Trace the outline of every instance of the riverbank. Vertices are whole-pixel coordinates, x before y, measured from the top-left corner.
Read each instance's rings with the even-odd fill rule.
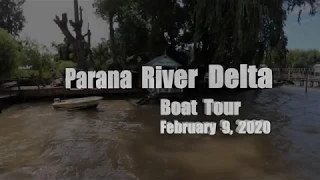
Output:
[[[70,90],[63,87],[41,86],[21,86],[19,87],[15,87],[8,89],[2,90],[3,95],[4,94],[17,94],[17,98],[21,100],[28,100],[39,99],[57,97],[67,97],[88,96],[103,96],[108,95],[112,96],[117,95],[130,95],[140,94],[143,92],[142,90],[137,88],[129,89],[80,89],[82,90],[74,89]]]
[[[9,89],[7,89],[4,93],[3,89],[0,93],[8,95],[13,95],[12,97],[2,98],[0,100],[0,109],[5,109],[11,105],[14,104],[26,102],[30,102],[45,101],[52,102],[54,98],[59,98],[63,99],[70,98],[75,98],[89,96],[102,96],[106,99],[119,100],[138,99],[137,100],[144,98],[148,93],[148,92],[142,89],[93,89],[73,90],[69,90],[62,87],[53,87],[47,86],[43,87],[33,86],[21,86],[20,90],[16,87]],[[186,100],[202,98],[217,96],[221,96],[226,97],[225,95],[250,91],[255,91],[253,92],[258,93],[263,90],[268,90],[266,89],[229,89],[225,88],[219,89],[185,89],[184,93],[177,96],[167,96],[164,93],[162,96],[158,96],[155,98],[168,98],[176,100]],[[286,86],[291,86],[299,88],[304,91],[303,87],[292,85],[283,85]],[[320,89],[318,88],[307,88],[310,89]],[[273,88],[278,88],[278,86]]]
[[[61,98],[61,99],[82,97],[89,96],[102,96],[106,99],[126,99],[136,97],[136,98],[143,97],[145,93],[142,89],[95,89],[71,90],[65,89],[64,87],[40,86],[41,87],[35,86],[22,86],[18,87],[15,87],[7,89],[2,89],[0,92],[1,97],[0,100],[0,112],[13,104],[28,102],[47,101],[53,101],[54,98]]]
[[[50,85],[44,86],[21,86],[18,84],[17,86],[8,88],[0,89],[0,95],[12,95],[17,96],[18,99],[23,100],[37,99],[50,98],[54,98],[61,97],[59,98],[86,96],[103,96],[107,95],[116,96],[121,95],[119,96],[125,95],[132,96],[139,95],[143,95],[147,90],[139,88],[121,89],[80,89],[82,90],[74,89],[70,90],[65,88],[61,86],[57,87],[49,86]],[[206,93],[219,93],[224,92],[226,93],[239,92],[251,90],[255,90],[257,89],[243,88],[229,89],[225,87],[218,89],[208,89],[206,84],[202,84],[202,86],[194,89],[184,89],[185,96],[194,95],[194,93],[201,94]],[[274,87],[276,87],[285,84],[285,82],[274,82]]]

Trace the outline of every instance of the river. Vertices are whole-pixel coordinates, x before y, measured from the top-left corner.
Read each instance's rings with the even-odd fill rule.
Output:
[[[216,97],[217,100],[242,100],[241,117],[228,117],[231,121],[236,118],[245,119],[251,119],[256,118],[270,120],[272,124],[272,131],[270,135],[258,136],[243,135],[233,136],[218,135],[214,136],[178,135],[160,135],[159,122],[161,118],[159,114],[159,105],[154,104],[142,107],[133,106],[130,101],[122,100],[105,100],[100,103],[97,110],[79,111],[57,111],[51,108],[50,102],[38,102],[18,104],[6,109],[0,116],[0,179],[27,179],[52,180],[77,179],[148,180],[157,180],[236,179],[270,180],[291,179],[316,180],[320,175],[320,90],[310,88],[307,95],[302,87],[283,87],[259,91],[252,91],[225,96]],[[178,117],[178,120],[219,120],[223,117],[207,117],[200,115],[196,117]],[[174,118],[168,116],[167,121]]]

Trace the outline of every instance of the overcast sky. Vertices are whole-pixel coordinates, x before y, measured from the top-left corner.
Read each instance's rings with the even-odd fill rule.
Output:
[[[48,45],[54,41],[62,41],[64,37],[58,27],[53,21],[55,15],[61,16],[62,13],[66,12],[69,18],[73,18],[73,0],[26,0],[24,7],[24,14],[27,20],[27,23],[21,35],[23,37],[29,37],[36,40],[41,44]],[[311,49],[315,48],[320,50],[320,15],[318,14],[313,17],[307,15],[303,16],[301,26],[297,22],[297,13],[292,13],[288,18],[287,25],[285,29],[286,34],[289,40],[288,44],[288,48],[294,48]],[[92,4],[93,0],[79,0],[79,4],[83,7],[84,11],[83,13],[84,25],[83,29],[85,32],[89,21],[92,34],[92,45],[97,44],[100,40],[100,38],[108,38],[108,27],[106,22],[95,16]]]
[[[26,3],[24,5],[24,14],[26,18],[27,22],[26,26],[21,34],[21,37],[29,37],[36,40],[41,44],[48,45],[53,41],[62,41],[64,37],[61,32],[57,25],[53,21],[55,15],[61,16],[62,13],[67,12],[69,20],[74,18],[73,9],[73,0],[26,0]],[[84,22],[83,27],[83,32],[87,32],[87,25],[90,21],[90,29],[92,33],[92,43],[95,44],[100,41],[101,37],[108,38],[108,27],[106,22],[101,19],[96,17],[92,5],[93,0],[79,0],[79,5],[83,7],[83,18]],[[73,33],[72,28],[68,28],[72,31]]]

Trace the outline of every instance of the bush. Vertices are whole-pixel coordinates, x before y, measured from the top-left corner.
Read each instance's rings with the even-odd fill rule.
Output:
[[[17,61],[19,57],[19,53],[18,46],[19,48],[18,42],[11,37],[4,29],[0,28],[0,79],[4,79],[11,75],[17,64]]]
[[[54,68],[59,75],[65,74],[64,73],[66,68],[75,68],[76,66],[76,64],[74,62],[70,61],[60,61],[56,62],[56,63]]]

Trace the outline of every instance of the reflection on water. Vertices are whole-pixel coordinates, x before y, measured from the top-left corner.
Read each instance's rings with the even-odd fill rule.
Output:
[[[211,136],[173,136],[159,134],[159,106],[153,105],[142,107],[133,106],[129,101],[115,101],[107,100],[102,102],[97,110],[64,112],[51,109],[50,103],[33,103],[16,105],[3,112],[0,116],[0,179],[105,179],[122,180],[138,179],[142,180],[159,179],[179,180],[210,179],[295,179],[317,179],[320,175],[320,117],[320,90],[310,90],[306,96],[303,89],[291,87],[282,87],[277,89],[248,92],[216,99],[237,100],[242,100],[241,119],[248,119],[253,118],[270,120],[272,124],[272,134],[268,136],[225,136],[221,135]],[[179,117],[178,120],[219,120],[223,117],[206,117],[201,115],[197,117]],[[233,121],[236,117],[228,118]],[[174,117],[167,117],[168,121]]]

